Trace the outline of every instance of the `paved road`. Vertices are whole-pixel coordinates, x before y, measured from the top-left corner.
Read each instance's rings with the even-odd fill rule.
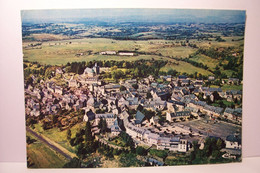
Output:
[[[41,141],[48,145],[48,146],[54,150],[62,155],[69,160],[70,160],[72,159],[70,155],[69,157],[69,155],[65,153],[57,147],[52,144],[51,144],[41,136],[39,135],[35,132],[29,128],[28,127],[25,129],[36,137]]]

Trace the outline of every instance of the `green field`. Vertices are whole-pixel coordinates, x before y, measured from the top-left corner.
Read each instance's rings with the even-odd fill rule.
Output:
[[[67,139],[67,130],[60,131],[58,128],[54,128],[46,130],[43,130],[41,126],[41,124],[36,124],[34,130],[45,136],[50,139],[56,142],[69,151],[73,153],[75,153],[76,149],[75,147],[72,147]],[[71,136],[72,138],[75,137],[76,133],[79,129],[84,127],[84,124],[82,123],[78,123],[80,124],[77,124],[71,128],[71,132],[72,136]]]
[[[238,90],[242,91],[243,86],[241,85],[233,85],[225,84],[220,88],[224,91],[231,90]]]
[[[218,42],[213,39],[214,40],[204,41],[190,40],[191,43],[195,43],[199,46],[197,47],[205,47],[203,48],[212,47],[229,47],[236,46],[234,47],[242,45],[244,42],[244,40],[235,41],[231,41],[233,40],[231,39],[236,40],[243,38],[244,37],[238,36],[234,36],[232,37],[220,37],[227,41],[223,42]]]
[[[148,41],[117,41],[109,39],[79,39],[81,40],[56,41],[44,42],[41,49],[24,49],[23,51],[24,55],[24,59],[32,62],[36,61],[42,64],[59,65],[65,64],[68,62],[79,62],[83,61],[104,60],[114,60],[119,61],[123,60],[130,61],[134,61],[140,59],[150,59],[152,58],[157,59],[161,59],[161,57],[154,55],[125,56],[115,56],[99,55],[98,53],[102,51],[106,51],[111,50],[116,51],[123,50],[134,51],[136,47],[140,47],[140,51],[144,51],[148,52],[151,48],[151,52],[155,53],[149,45]],[[76,54],[86,52],[91,50],[92,52],[91,56],[87,54],[80,56],[76,56]],[[69,42],[72,44],[65,44]],[[26,44],[23,45],[26,46]]]
[[[204,69],[196,67],[188,63],[171,59],[168,57],[184,58],[194,53],[198,49],[187,46],[180,46],[180,43],[172,40],[171,41],[165,40],[156,40],[140,41],[128,40],[126,41],[101,38],[87,38],[83,39],[75,39],[43,42],[41,48],[37,49],[27,48],[25,47],[31,42],[24,42],[23,45],[24,60],[39,62],[40,64],[59,65],[64,65],[70,62],[92,61],[97,60],[133,61],[143,59],[167,60],[174,63],[169,63],[160,70],[166,72],[170,69],[173,69],[181,73],[193,74],[197,72],[203,75],[213,75],[212,73]],[[190,43],[199,45],[200,47],[204,47],[206,45],[213,47],[218,46],[216,47],[236,46],[242,44],[244,40],[236,41],[231,41],[242,37],[228,37],[224,38],[227,42],[205,41],[190,40]],[[218,60],[209,57],[204,55],[198,55],[190,59],[192,60],[205,65],[207,65],[212,71],[218,63]],[[99,55],[99,52],[108,50],[113,51],[125,50],[130,51],[135,51],[145,53],[137,56],[121,56]],[[229,76],[232,74],[232,71],[223,71]],[[75,55],[81,53],[84,55],[79,56]],[[89,55],[88,51],[92,51]]]
[[[188,57],[188,56],[196,51],[196,49],[188,47],[188,46],[178,46],[174,47],[170,47],[162,48],[158,49],[158,53],[160,53],[164,56],[171,56],[179,58],[183,58]]]
[[[34,143],[27,145],[27,155],[32,163],[33,164],[29,167],[32,168],[61,168],[68,160],[64,157],[58,154],[54,151],[48,147],[44,144],[38,141],[34,142]],[[32,139],[36,139],[34,136],[29,133],[27,133],[27,137],[28,136]]]
[[[232,85],[234,84],[231,85],[227,84],[223,84],[223,86],[221,86],[221,89],[224,91],[233,90],[237,90],[242,91],[243,86],[241,84],[239,85]],[[210,85],[211,88],[219,88],[219,86],[215,85]]]
[[[213,69],[217,66],[215,65],[218,65],[219,61],[215,59],[209,57],[205,55],[200,54],[195,56],[191,58],[190,59],[190,60],[200,63],[204,64],[202,65],[206,65],[210,68],[208,69],[215,70]]]
[[[204,69],[200,68],[194,66],[189,63],[181,61],[174,61],[176,60],[173,61],[171,61],[176,63],[169,63],[165,66],[162,69],[161,67],[161,71],[165,71],[166,72],[171,69],[175,70],[182,73],[186,72],[188,74],[195,74],[193,73],[197,72],[203,75],[212,75],[212,73]]]

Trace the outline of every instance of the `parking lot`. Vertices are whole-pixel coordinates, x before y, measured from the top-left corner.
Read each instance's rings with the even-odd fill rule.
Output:
[[[209,120],[205,120],[201,119],[202,120],[197,120],[182,122],[177,123],[180,124],[190,127],[193,132],[199,132],[204,135],[207,136],[213,136],[220,137],[223,139],[225,139],[228,135],[233,134],[237,132],[241,133],[241,126],[236,125],[224,122],[218,121],[217,122]]]

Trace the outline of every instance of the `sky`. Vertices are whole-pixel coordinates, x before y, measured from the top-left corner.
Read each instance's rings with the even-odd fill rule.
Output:
[[[195,23],[244,23],[245,21],[246,15],[245,11],[239,10],[203,10],[181,9],[120,9],[75,9],[53,10],[21,10],[22,23],[31,23],[70,22],[78,22],[99,21],[111,23],[128,22],[151,22],[170,23],[178,22]]]

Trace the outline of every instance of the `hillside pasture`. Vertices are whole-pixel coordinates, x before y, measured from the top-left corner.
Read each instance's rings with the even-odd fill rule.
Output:
[[[69,37],[68,36],[53,34],[31,34],[33,35],[27,36],[23,39],[25,40],[38,41],[56,41],[60,40],[69,39]]]
[[[244,39],[242,38],[245,38],[241,36],[225,37],[221,36],[221,38],[225,40],[225,42],[219,42],[214,40],[216,39],[204,40],[200,41],[196,40],[190,40],[191,43],[195,43],[198,47],[206,48],[213,47],[215,48],[220,47],[236,47],[244,44]]]
[[[183,58],[187,57],[191,54],[195,52],[197,49],[192,48],[187,46],[176,46],[172,47],[163,47],[159,49],[158,48],[158,53],[160,53],[164,56],[171,56],[179,58]]]
[[[27,145],[27,155],[32,162],[33,164],[29,167],[32,168],[61,168],[68,160],[64,157],[57,153],[41,142],[39,141],[34,142],[34,143]],[[27,132],[27,136],[28,136],[32,139],[36,139],[31,134]]]
[[[67,139],[67,130],[60,131],[59,129],[55,127],[51,129],[45,130],[42,129],[41,124],[36,124],[35,126],[35,130],[41,134],[45,136],[51,140],[52,140],[68,150],[69,151],[73,153],[75,153],[76,149],[75,147],[72,147]],[[82,123],[78,123],[80,124],[77,124],[71,128],[71,138],[74,138],[76,134],[76,133],[79,129],[84,127],[84,124]]]
[[[172,61],[167,64],[167,65],[160,69],[162,70],[159,71],[164,71],[166,72],[170,70],[171,69],[175,70],[181,73],[194,74],[195,72],[199,73],[203,75],[212,75],[212,73],[204,69],[200,68],[194,66],[189,63],[181,61],[177,61],[173,60]]]
[[[211,58],[205,55],[200,54],[195,56],[191,58],[190,59],[190,60],[200,63],[204,64],[202,65],[206,65],[210,68],[208,69],[215,70],[213,69],[217,66],[215,65],[218,65],[219,61],[216,59]]]

